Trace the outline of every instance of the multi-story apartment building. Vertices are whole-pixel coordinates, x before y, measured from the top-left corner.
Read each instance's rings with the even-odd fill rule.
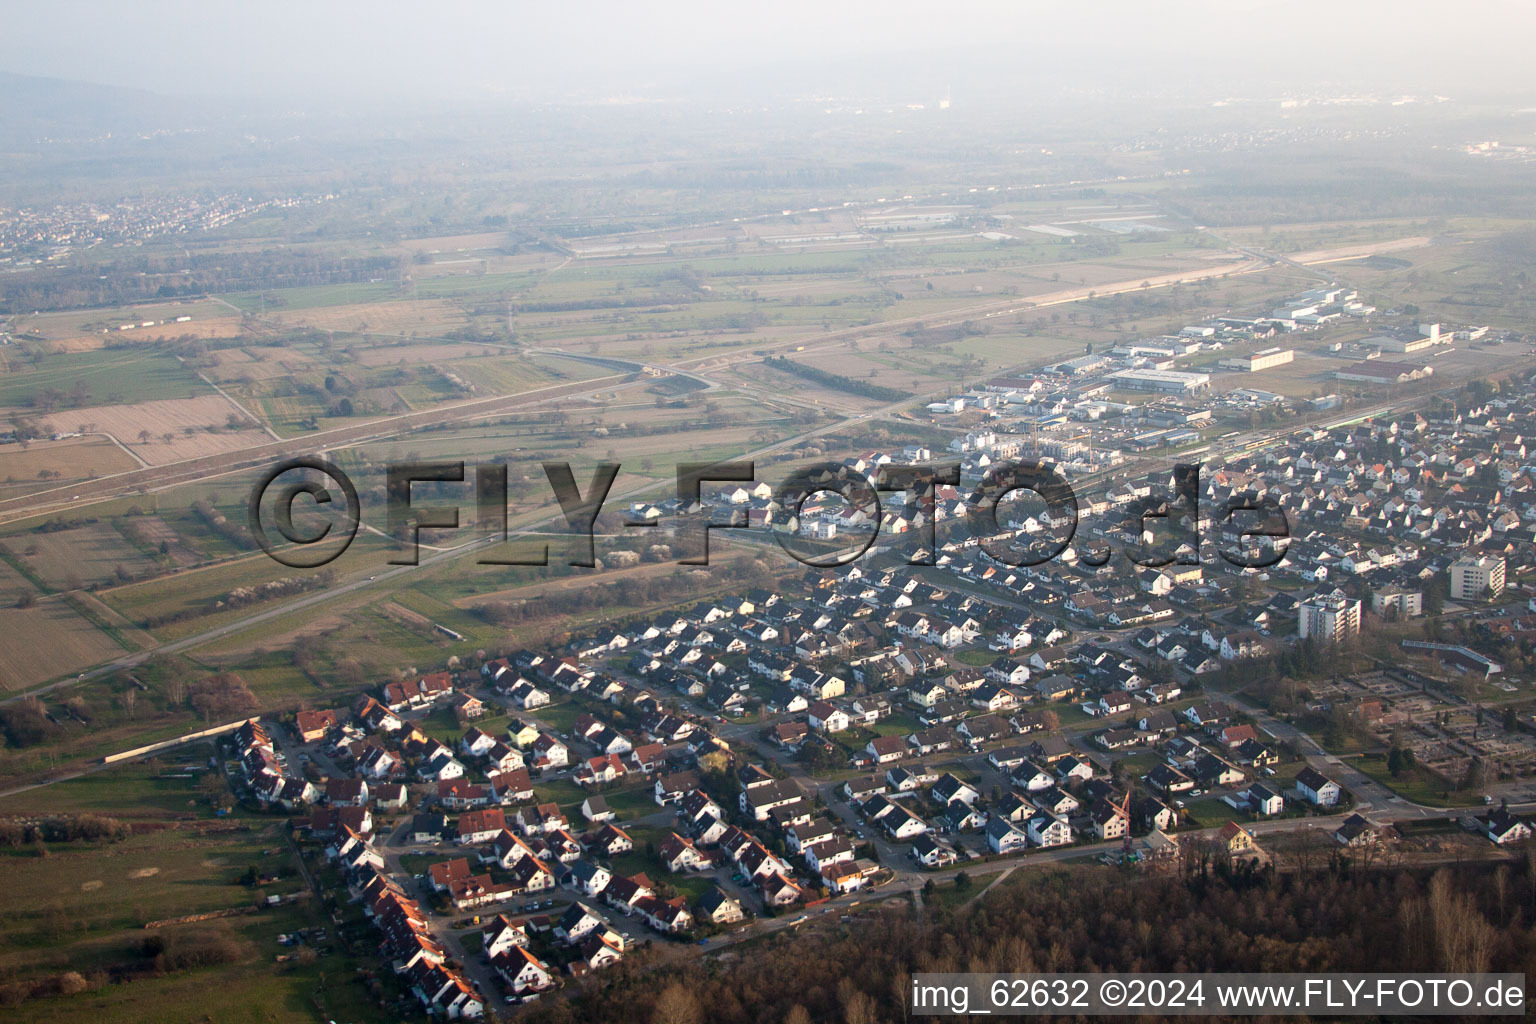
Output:
[[[1318,595],[1299,605],[1298,631],[1301,639],[1316,638],[1325,642],[1336,642],[1348,636],[1359,635],[1361,619],[1361,601],[1349,599],[1341,590],[1336,589],[1330,593]]]
[[[1450,596],[1454,600],[1479,600],[1487,594],[1496,597],[1501,594],[1505,586],[1505,563],[1503,559],[1489,556],[1474,556],[1468,555],[1456,560],[1451,566]]]

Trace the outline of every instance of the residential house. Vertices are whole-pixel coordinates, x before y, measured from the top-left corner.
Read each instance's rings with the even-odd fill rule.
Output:
[[[1330,807],[1337,804],[1343,792],[1339,785],[1308,764],[1296,776],[1296,788],[1301,797],[1315,806]]]

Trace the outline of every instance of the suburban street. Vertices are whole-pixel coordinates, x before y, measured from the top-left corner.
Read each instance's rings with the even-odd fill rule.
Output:
[[[735,945],[895,898],[911,898],[921,905],[921,890],[931,882],[940,883],[962,871],[976,881],[978,897],[992,884],[1021,871],[1118,855],[1122,841],[1084,843],[961,862],[948,870],[928,871],[912,861],[909,842],[895,841],[863,822],[841,791],[840,780],[818,780],[761,735],[768,722],[726,722],[717,733],[735,748],[750,751],[750,758],[782,770],[808,797],[820,799],[835,822],[873,845],[876,858],[892,875],[877,887],[833,897],[804,912],[765,916],[756,895],[735,881],[729,863],[705,873],[756,915],[749,923],[687,949],[690,954],[706,956]],[[1356,805],[1347,812],[1257,820],[1244,825],[1257,838],[1305,829],[1325,837],[1355,811],[1389,819],[1460,819],[1467,809],[1434,808],[1408,803],[1321,749],[1307,735],[1229,695],[1211,692],[1207,696],[1239,706],[1279,740],[1295,743],[1311,765],[1340,781],[1356,795]],[[480,909],[430,915],[433,937],[465,965],[465,972],[484,992],[500,992],[499,979],[482,957],[464,944],[465,937],[479,931],[479,925],[455,923],[477,916],[483,921],[499,913],[556,917],[580,895],[560,888]],[[408,870],[401,859],[408,855],[432,857],[476,856],[476,850],[451,844],[418,844],[409,837],[410,813],[373,843],[385,862],[385,872],[426,906],[431,892],[425,880]],[[902,760],[903,768],[961,769],[975,777],[977,787],[1008,786],[1008,777],[990,766],[984,752],[948,751]],[[288,751],[287,756],[311,759],[328,776],[345,777],[347,773],[328,758],[318,744],[300,745],[285,726],[274,726],[274,734]],[[628,942],[660,941],[640,923],[597,901],[587,900]],[[491,689],[478,685],[478,696],[496,710],[505,710],[545,730],[564,735],[536,711],[507,710]],[[655,811],[623,821],[621,827],[675,828],[675,810],[660,806]],[[1104,756],[1083,742],[1088,732],[1103,726],[1105,720],[1096,719],[1062,729],[1077,751]],[[1177,832],[1181,844],[1213,839],[1220,825]],[[685,705],[701,718],[714,717],[688,700]],[[1510,806],[1516,812],[1536,808],[1535,801]],[[585,745],[583,740],[568,738],[574,749]],[[568,779],[571,768],[552,773]]]

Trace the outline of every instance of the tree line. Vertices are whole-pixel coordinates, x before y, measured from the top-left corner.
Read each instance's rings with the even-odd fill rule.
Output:
[[[36,310],[121,306],[141,302],[208,294],[371,282],[378,279],[395,280],[402,276],[403,264],[397,257],[379,256],[346,257],[288,250],[196,252],[188,254],[179,251],[162,256],[139,256],[107,264],[83,264],[17,273],[0,298],[0,313],[13,314]]]
[[[877,400],[894,402],[913,397],[911,392],[863,381],[844,375],[834,373],[781,357],[770,356],[764,359],[765,365],[806,379],[830,388]]]
[[[1070,868],[1030,875],[957,909],[932,899],[922,921],[905,908],[880,912],[877,920],[775,936],[728,960],[686,960],[661,954],[633,957],[595,976],[570,998],[546,1001],[518,1018],[539,1024],[635,1020],[663,1024],[808,1024],[812,1021],[877,1024],[909,1020],[911,978],[916,972],[1117,972],[1531,971],[1536,897],[1530,858],[1523,864],[1438,870],[1359,871],[1340,861],[1331,870],[1302,873],[1171,872],[1128,876],[1116,869]]]

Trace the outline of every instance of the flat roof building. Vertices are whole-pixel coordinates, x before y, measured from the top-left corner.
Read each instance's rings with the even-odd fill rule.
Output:
[[[1294,349],[1269,348],[1261,351],[1232,357],[1222,360],[1220,365],[1224,368],[1249,372],[1255,372],[1272,367],[1289,363],[1294,360]]]
[[[1429,364],[1394,362],[1370,359],[1352,365],[1335,373],[1336,380],[1359,381],[1375,383],[1403,383],[1424,378],[1432,375],[1433,369]]]
[[[1342,591],[1336,589],[1330,593],[1318,595],[1299,605],[1298,634],[1301,639],[1315,638],[1324,642],[1336,642],[1347,637],[1359,635],[1361,619],[1361,601],[1349,599]]]
[[[1398,336],[1386,335],[1374,336],[1363,339],[1360,344],[1378,349],[1383,352],[1402,353],[1412,353],[1432,348],[1443,343],[1444,339],[1437,334],[1433,336]]]
[[[1152,391],[1167,393],[1187,393],[1202,390],[1210,386],[1210,375],[1205,373],[1150,369],[1127,369],[1109,375],[1116,387],[1129,390]]]
[[[1456,560],[1450,567],[1450,595],[1453,600],[1473,601],[1482,599],[1485,595],[1497,597],[1504,591],[1506,580],[1506,567],[1503,559],[1489,556],[1476,556],[1466,555]]]

